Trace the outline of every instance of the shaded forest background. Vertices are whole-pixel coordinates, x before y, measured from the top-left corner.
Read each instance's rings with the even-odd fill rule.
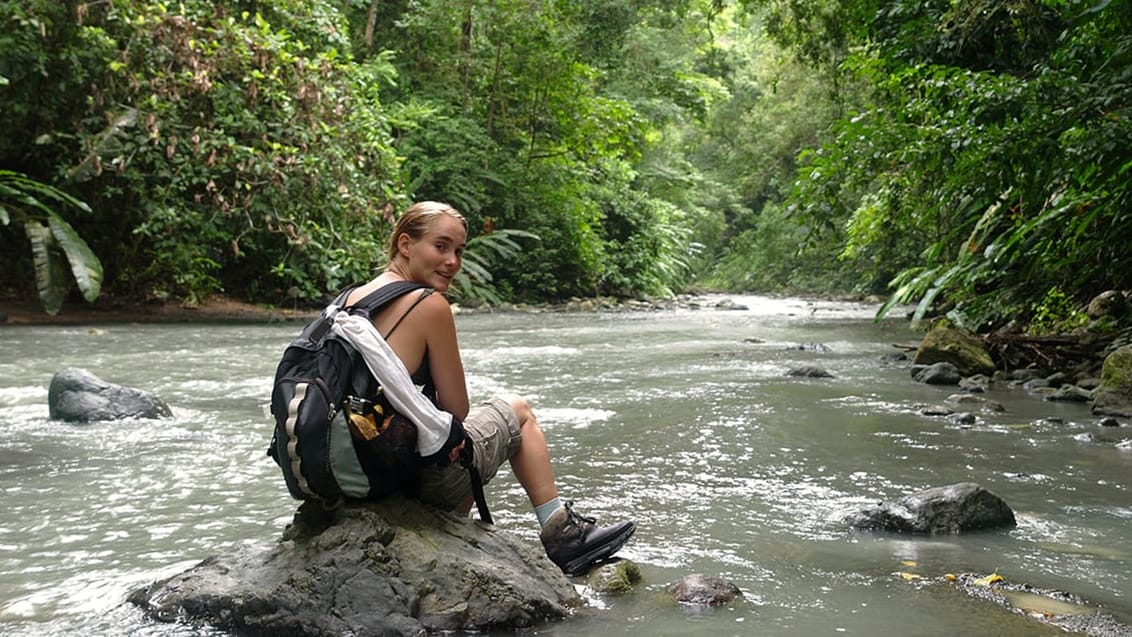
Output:
[[[592,295],[665,296],[693,286],[745,292],[882,294],[975,330],[1018,320],[1036,329],[1063,329],[1083,320],[1083,305],[1099,291],[1132,289],[1132,0],[187,0],[0,0],[0,262],[6,294],[39,297],[50,312],[77,294],[197,303],[216,292],[265,304],[315,303],[382,266],[382,244],[396,215],[415,199],[447,200],[468,216],[472,230],[466,272],[454,295],[491,301],[540,301]]]

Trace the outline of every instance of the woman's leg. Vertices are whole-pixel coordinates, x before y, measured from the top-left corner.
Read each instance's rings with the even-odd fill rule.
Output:
[[[537,507],[558,497],[546,439],[530,406],[526,399],[520,396],[511,396],[509,400],[518,420],[521,433],[521,442],[518,450],[510,459],[512,470],[521,486],[525,489],[532,506]]]
[[[581,516],[574,512],[570,501],[563,505],[559,502],[546,439],[527,401],[521,397],[516,396],[509,399],[518,421],[521,434],[520,446],[510,460],[514,475],[526,491],[541,525],[540,537],[549,558],[569,575],[580,574],[594,564],[609,558],[620,549],[634,532],[636,526],[627,520],[607,527],[598,527],[594,519]]]

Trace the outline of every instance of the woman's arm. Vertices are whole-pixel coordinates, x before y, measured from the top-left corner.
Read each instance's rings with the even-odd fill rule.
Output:
[[[432,294],[421,303],[422,321],[426,343],[426,349],[431,375],[436,387],[439,406],[463,421],[467,416],[469,409],[469,401],[465,376],[460,353],[454,318],[448,301],[441,294]]]

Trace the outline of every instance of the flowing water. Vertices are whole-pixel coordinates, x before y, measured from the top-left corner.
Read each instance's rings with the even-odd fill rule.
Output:
[[[1132,622],[1132,453],[1115,446],[1132,428],[1100,428],[1086,405],[1045,402],[1018,389],[996,388],[987,396],[1007,406],[966,426],[920,414],[921,405],[939,404],[955,389],[913,384],[906,363],[884,363],[882,357],[916,338],[902,322],[874,323],[872,306],[735,296],[747,310],[692,309],[631,313],[468,314],[457,318],[473,397],[513,391],[529,396],[549,438],[562,493],[598,519],[632,518],[639,529],[621,554],[639,564],[645,579],[634,595],[595,598],[568,621],[531,631],[551,635],[703,635],[958,634],[1055,635],[1058,631],[942,585],[904,579],[900,572],[936,579],[947,573],[997,573],[1008,580],[1071,592],[1127,623]],[[201,634],[181,626],[149,623],[124,600],[129,591],[245,543],[271,542],[295,509],[265,448],[272,428],[263,411],[277,357],[300,325],[280,323],[260,325],[122,325],[0,328],[0,632],[11,635],[148,635]],[[975,481],[1007,500],[1019,519],[1013,530],[944,537],[852,533],[836,522],[840,512],[919,489],[963,481]],[[70,366],[86,368],[107,381],[154,391],[172,406],[175,418],[74,425],[48,419],[47,389],[53,373]],[[691,572],[720,576],[741,588],[743,600],[713,610],[676,605],[665,597],[666,584]],[[510,473],[502,472],[487,490],[499,526],[537,544],[534,516]],[[803,365],[820,366],[836,377],[824,379],[787,378],[785,371]]]

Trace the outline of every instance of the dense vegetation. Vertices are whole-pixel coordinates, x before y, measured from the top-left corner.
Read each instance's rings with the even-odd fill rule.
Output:
[[[0,168],[14,186],[0,190],[0,261],[19,292],[48,276],[58,302],[60,283],[76,280],[89,299],[92,282],[117,295],[196,301],[220,291],[259,302],[315,301],[382,265],[381,243],[396,213],[416,198],[448,200],[468,215],[474,234],[460,295],[538,301],[578,295],[666,295],[695,283],[726,290],[884,293],[977,328],[1018,318],[1069,321],[1095,291],[1132,288],[1130,172],[1132,161],[1132,3],[1128,0],[551,0],[246,0],[154,2],[146,0],[0,0],[0,116],[8,133],[0,139]]]

